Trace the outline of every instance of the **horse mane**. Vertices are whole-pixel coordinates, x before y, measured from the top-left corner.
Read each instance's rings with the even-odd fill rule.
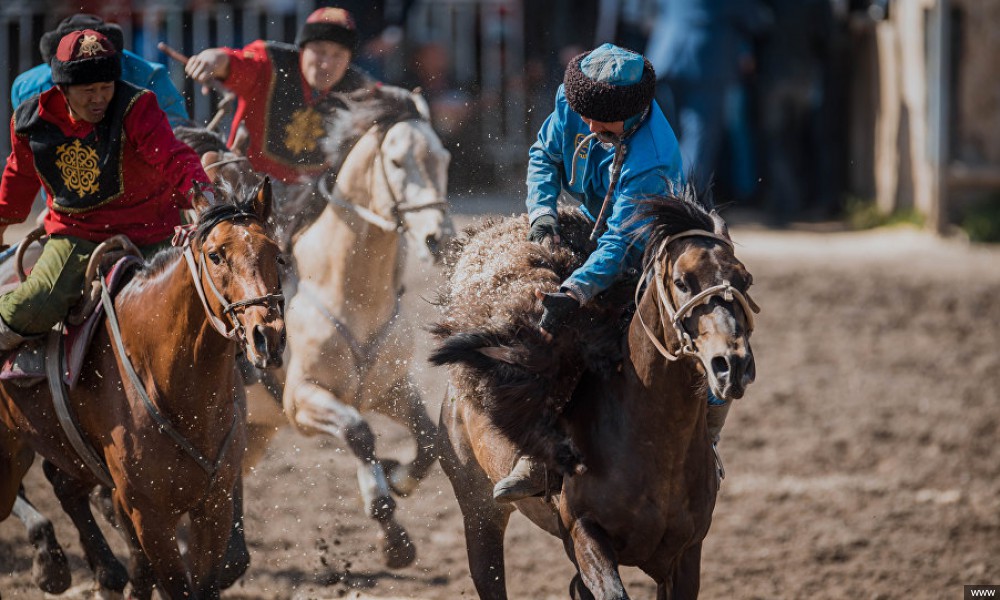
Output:
[[[347,94],[336,94],[336,99],[343,107],[332,111],[326,119],[326,129],[327,135],[324,141],[324,149],[328,157],[328,164],[335,166],[332,172],[337,172],[350,151],[365,133],[375,125],[383,134],[392,124],[411,119],[425,119],[411,93],[403,88],[386,85],[379,85]]]
[[[230,151],[223,137],[217,132],[201,127],[178,126],[174,130],[174,134],[176,138],[189,146],[200,156],[208,152],[214,151],[222,153]]]
[[[258,219],[253,204],[255,200],[256,190],[243,194],[242,199],[231,202],[213,204],[200,213],[194,235],[196,243],[201,244],[214,226],[223,221],[241,218],[247,218]],[[182,252],[182,248],[171,246],[161,250],[148,259],[145,263],[135,274],[134,279],[139,280],[148,280],[157,276],[174,263],[178,256]]]
[[[639,203],[635,219],[642,223],[638,235],[647,239],[644,262],[647,266],[655,257],[656,251],[666,239],[673,235],[696,229],[714,231],[715,225],[712,216],[701,200],[693,185],[689,183],[681,187],[673,188],[665,195],[645,198]]]

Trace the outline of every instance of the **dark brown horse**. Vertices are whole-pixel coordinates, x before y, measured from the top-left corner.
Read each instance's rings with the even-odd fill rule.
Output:
[[[706,384],[719,399],[740,399],[755,374],[749,339],[752,328],[751,302],[745,295],[752,279],[735,254],[724,222],[691,199],[670,198],[648,201],[644,216],[651,221],[645,264],[645,288],[620,347],[620,363],[603,373],[583,372],[559,417],[561,429],[572,439],[586,473],[565,477],[552,499],[534,498],[515,503],[539,527],[560,538],[579,572],[569,586],[572,598],[627,599],[618,571],[619,565],[636,565],[658,582],[658,599],[697,597],[699,587],[701,547],[710,525],[718,487],[715,464],[706,426]],[[534,360],[525,351],[524,329],[458,334],[454,321],[443,330],[451,331],[431,360],[453,364],[452,382],[441,413],[440,459],[456,493],[463,514],[470,569],[480,598],[506,599],[503,538],[512,508],[494,503],[491,492],[495,481],[508,474],[520,451],[486,414],[506,392],[500,379],[545,380],[546,359]],[[503,285],[496,276],[462,273],[461,259],[453,278],[465,293],[451,297],[447,313],[463,313],[457,304],[482,301],[468,286],[471,279],[490,287]],[[493,230],[480,232],[495,257],[506,241]],[[544,260],[526,260],[528,269],[537,269]],[[490,312],[498,319],[505,309],[496,305]],[[528,320],[536,320],[540,309],[536,304]],[[525,222],[515,231],[523,240]],[[548,471],[556,479],[557,464]]]
[[[203,207],[196,233],[179,248],[162,252],[130,281],[113,302],[121,337],[115,336],[112,318],[97,334],[76,386],[69,392],[69,404],[79,421],[83,437],[103,463],[114,486],[112,495],[118,523],[125,528],[130,543],[133,595],[149,599],[154,583],[170,598],[218,598],[218,578],[233,516],[232,491],[241,466],[245,440],[243,408],[237,400],[235,362],[237,343],[258,368],[280,365],[284,335],[278,267],[279,251],[263,226],[270,210],[270,188],[266,180],[251,197],[240,203]],[[46,459],[45,472],[78,530],[88,559],[101,581],[114,566],[114,559],[90,511],[86,497],[101,477],[84,466],[57,421],[47,386],[24,387],[0,385],[0,519],[9,515],[21,480],[36,452]],[[174,538],[177,522],[184,513],[191,516],[191,542],[186,566]]]

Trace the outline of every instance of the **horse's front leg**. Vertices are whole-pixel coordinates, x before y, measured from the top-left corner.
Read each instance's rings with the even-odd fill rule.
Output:
[[[147,600],[151,598],[154,584],[158,586],[161,592],[171,600],[192,598],[191,584],[177,542],[176,533],[180,515],[169,512],[159,512],[130,504],[127,499],[127,492],[119,488],[113,492],[115,509],[118,523],[124,531],[130,548],[130,560],[132,581],[130,599]],[[228,534],[222,536],[223,542],[228,541]]]
[[[222,571],[233,529],[234,502],[231,494],[219,485],[199,506],[190,512],[191,522],[191,543],[188,560],[196,599],[213,600],[219,597]]]
[[[367,516],[377,521],[382,529],[381,540],[385,563],[391,568],[402,568],[411,564],[416,559],[416,552],[405,529],[397,523],[394,516],[396,504],[391,495],[386,474],[375,453],[375,437],[369,425],[357,410],[341,401],[328,390],[309,382],[301,382],[293,386],[286,386],[285,399],[286,411],[300,429],[307,433],[322,432],[343,440],[360,462],[357,473],[360,488]]]
[[[620,577],[616,555],[609,536],[598,524],[586,518],[574,519],[562,518],[560,522],[564,544],[568,555],[577,566],[579,576],[587,590],[580,590],[577,582],[570,586],[575,598],[590,599],[584,591],[589,591],[596,600],[625,600],[629,598]]]
[[[241,475],[234,485],[232,496],[232,504],[233,510],[231,531],[227,548],[219,577],[219,590],[229,589],[247,570],[250,563],[250,557],[245,538],[243,504],[243,483]]]
[[[43,471],[63,509],[73,522],[78,532],[85,555],[99,585],[103,589],[118,593],[122,592],[129,580],[128,573],[112,552],[91,511],[89,500],[89,494],[95,485],[81,482],[69,476],[48,461],[43,461]]]
[[[373,409],[401,423],[411,432],[416,444],[416,456],[410,463],[403,464],[391,459],[382,459],[391,490],[403,498],[413,493],[436,460],[435,443],[437,428],[429,416],[419,391],[409,375],[393,384],[387,395],[375,402]]]
[[[35,549],[32,566],[32,576],[37,586],[45,592],[52,594],[61,594],[71,585],[71,575],[65,553],[56,539],[53,526],[50,520],[39,512],[35,508],[27,499],[22,485],[14,504],[13,514],[21,520],[25,526],[28,537]]]

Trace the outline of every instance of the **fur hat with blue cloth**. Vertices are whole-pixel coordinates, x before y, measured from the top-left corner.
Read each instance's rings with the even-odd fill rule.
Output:
[[[654,97],[656,77],[652,65],[642,55],[608,43],[591,51],[583,53],[573,58],[567,66],[564,77],[564,93],[571,109],[583,117],[603,122],[624,121],[643,112],[650,104]]]

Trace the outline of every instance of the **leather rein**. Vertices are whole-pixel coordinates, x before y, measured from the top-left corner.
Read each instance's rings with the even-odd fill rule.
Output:
[[[675,361],[684,356],[696,356],[697,352],[692,338],[683,325],[683,319],[696,307],[718,297],[730,304],[734,299],[740,304],[746,317],[748,334],[754,330],[753,306],[744,293],[725,280],[720,284],[706,288],[677,308],[664,286],[662,259],[667,257],[671,243],[680,239],[694,237],[713,239],[722,243],[732,251],[734,247],[732,241],[725,237],[706,230],[691,230],[667,237],[657,250],[652,269],[648,267],[637,284],[634,298],[638,307],[640,292],[652,278],[656,295],[655,299],[664,331],[671,327],[679,341],[680,347],[676,354],[666,348],[666,341],[661,342],[643,320],[641,311],[636,310],[636,315],[647,336],[662,356],[669,361]]]
[[[236,315],[237,311],[249,306],[260,305],[283,313],[283,294],[268,294],[230,303],[218,289],[210,274],[205,268],[205,254],[199,250],[200,260],[195,264],[192,235],[195,229],[194,225],[178,226],[171,244],[182,247],[185,260],[207,317],[214,329],[227,339],[246,344],[245,328]],[[156,423],[160,431],[168,436],[205,471],[209,478],[208,488],[213,484],[226,453],[235,435],[241,412],[238,402],[234,399],[233,420],[214,460],[209,459],[178,431],[154,404],[129,357],[124,344],[113,300],[103,277],[101,277],[101,299],[108,319],[118,356],[124,366],[127,376],[150,416]],[[202,281],[207,280],[209,288],[221,305],[223,314],[228,317],[233,326],[229,328],[209,307]],[[237,218],[247,218],[258,220],[256,216],[248,213],[238,213],[220,221],[230,221]]]

